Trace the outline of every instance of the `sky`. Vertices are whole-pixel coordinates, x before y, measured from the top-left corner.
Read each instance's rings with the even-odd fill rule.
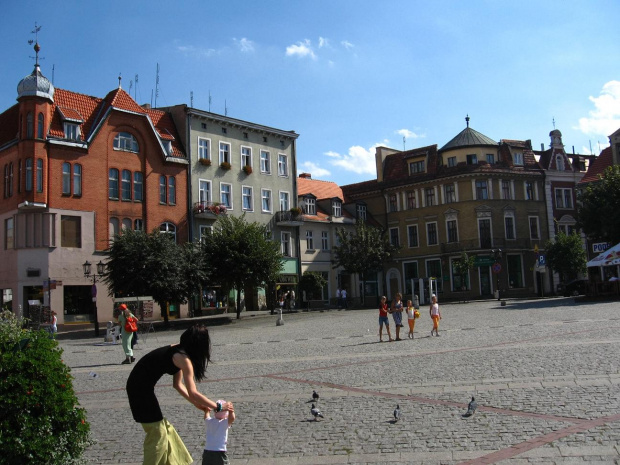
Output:
[[[403,150],[436,144],[440,148],[466,127],[465,116],[470,116],[470,127],[497,141],[504,139],[531,140],[534,149],[549,148],[549,131],[560,129],[567,152],[599,154],[608,144],[608,136],[620,126],[620,3],[616,0],[523,0],[516,2],[493,0],[372,0],[260,0],[92,1],[0,0],[3,12],[0,23],[3,38],[0,50],[0,112],[16,103],[18,81],[32,72],[34,51],[28,41],[34,38],[35,24],[41,27],[38,33],[42,72],[58,88],[100,97],[117,87],[120,73],[123,87],[139,102],[163,106],[181,104],[251,122],[297,133],[297,171],[343,185],[377,178],[374,155],[377,145]],[[159,82],[155,93],[158,65]]]

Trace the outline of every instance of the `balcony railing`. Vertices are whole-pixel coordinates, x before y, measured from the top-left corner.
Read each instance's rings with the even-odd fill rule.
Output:
[[[303,217],[302,213],[296,213],[289,211],[280,211],[276,212],[275,221],[278,226],[301,226],[303,223]]]
[[[226,214],[227,210],[226,206],[219,203],[203,201],[194,203],[193,208],[193,212],[195,216],[204,218],[215,217],[221,214]]]
[[[539,240],[534,240],[527,238],[521,238],[512,240],[508,240],[504,238],[491,238],[481,239],[477,239],[463,240],[458,242],[444,243],[441,244],[442,253],[452,253],[465,251],[484,250],[499,248],[506,250],[533,250],[535,245],[542,246],[542,242]]]

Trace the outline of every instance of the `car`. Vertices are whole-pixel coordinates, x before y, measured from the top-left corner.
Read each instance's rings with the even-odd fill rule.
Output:
[[[575,296],[582,295],[586,294],[588,287],[588,279],[576,279],[564,285],[563,289],[563,296]]]

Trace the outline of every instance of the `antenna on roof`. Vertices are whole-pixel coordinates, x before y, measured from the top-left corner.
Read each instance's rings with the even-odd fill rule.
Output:
[[[190,91],[190,107],[193,108],[193,91]]]
[[[28,40],[28,42],[31,46],[34,42],[35,57],[29,57],[35,59],[35,66],[39,66],[39,56],[40,46],[38,43],[38,33],[41,29],[42,26],[37,26],[37,24],[35,21],[35,29],[30,32],[35,35],[35,40]]]
[[[131,90],[133,86],[133,80],[130,80],[129,85],[128,92],[131,97]]]
[[[406,136],[403,136],[403,151],[406,151]]]
[[[552,121],[552,122],[554,130],[556,129],[555,120],[553,116]]]
[[[118,89],[122,89],[121,84],[122,76],[120,72],[119,71],[118,82],[119,82]]]
[[[593,154],[592,149],[591,139],[590,141],[589,139],[590,153],[591,154]]]
[[[225,116],[227,116],[228,109],[227,108],[227,102],[225,99]]]
[[[157,99],[159,95],[159,65],[157,62],[156,71],[156,78],[155,97],[155,104],[154,106],[156,109],[157,105]]]
[[[55,64],[53,64],[52,67],[52,86],[54,83],[55,67]]]
[[[211,104],[212,100],[210,90],[209,91],[209,97],[208,101],[209,105],[209,112],[211,112]]]
[[[470,118],[467,113],[465,120],[466,120],[467,129],[468,127],[469,129],[469,124]]]

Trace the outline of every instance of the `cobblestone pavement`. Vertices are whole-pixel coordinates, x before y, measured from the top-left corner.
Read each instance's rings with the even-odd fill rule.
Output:
[[[313,312],[284,315],[284,326],[276,326],[277,316],[246,317],[229,325],[211,327],[213,360],[199,389],[210,398],[234,401],[238,419],[229,433],[229,455],[234,465],[291,464],[449,464],[474,463],[529,464],[620,463],[620,302],[575,302],[570,298],[508,302],[504,308],[493,301],[441,305],[440,337],[430,337],[432,323],[425,308],[416,324],[415,340],[378,343],[378,310]],[[60,341],[65,362],[71,367],[79,401],[87,410],[95,442],[85,453],[91,463],[141,464],[142,427],[132,420],[123,386],[132,366],[120,365],[124,357],[120,345],[106,345],[92,338]],[[156,389],[164,414],[174,424],[198,464],[204,442],[202,415],[177,394],[167,376]],[[181,331],[158,331],[136,347],[136,357],[162,345],[178,342]],[[311,391],[318,390],[324,420],[312,421],[310,413]],[[464,419],[462,415],[472,394],[480,405],[475,415]],[[397,424],[392,422],[392,410],[399,403],[403,417]]]

